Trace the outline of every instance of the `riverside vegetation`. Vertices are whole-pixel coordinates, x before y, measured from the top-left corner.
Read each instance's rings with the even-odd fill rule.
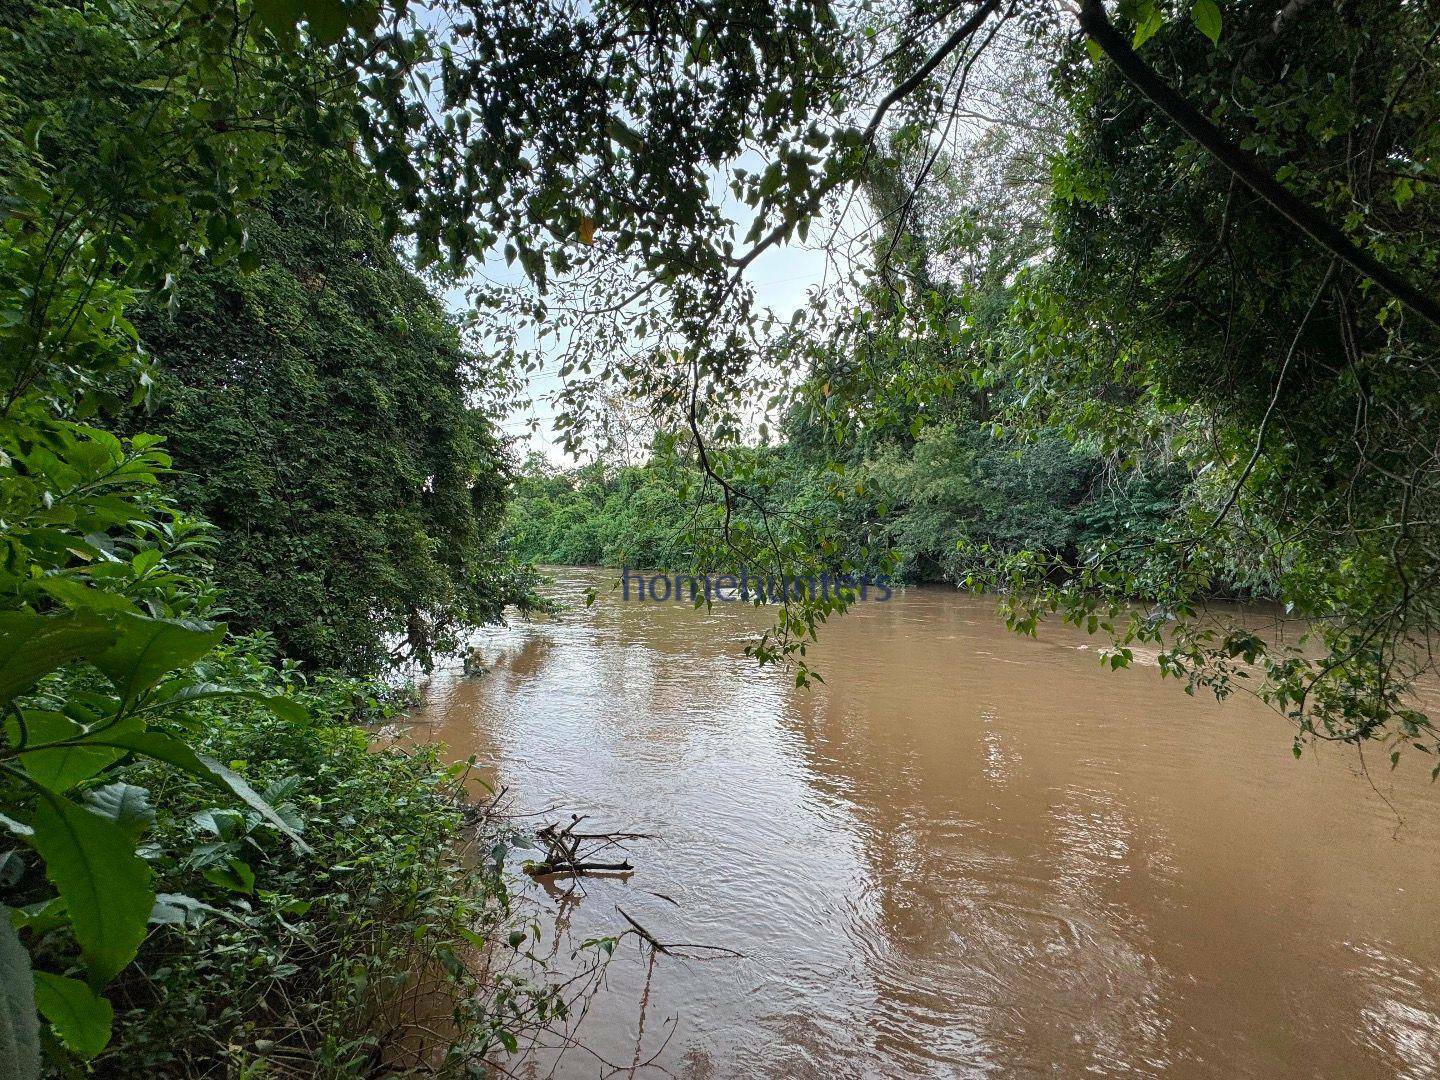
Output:
[[[402,1061],[414,994],[441,1001],[456,1034],[428,1065],[458,1071],[558,1008],[546,988],[505,979],[484,983],[459,957],[511,939],[516,923],[501,875],[502,837],[485,837],[478,856],[461,841],[473,829],[459,772],[428,751],[372,750],[365,729],[405,703],[386,671],[399,659],[426,664],[462,630],[530,600],[528,578],[494,548],[506,468],[481,401],[485,371],[421,280],[396,257],[370,220],[330,190],[269,188],[287,144],[279,131],[229,141],[221,134],[229,76],[208,66],[215,28],[204,11],[182,12],[171,51],[146,52],[138,44],[174,30],[158,5],[15,5],[0,16],[0,99],[7,206],[0,246],[5,410],[1,434],[0,701],[6,710],[0,798],[11,843],[0,862],[0,972],[5,980],[0,1075],[18,1080],[46,1070],[115,1076],[362,1075]],[[343,155],[310,164],[363,187],[368,181]],[[172,79],[190,88],[170,97],[158,89]]]
[[[813,0],[533,5],[496,0],[15,0],[0,7],[0,822],[10,840],[0,862],[0,1074],[203,1075],[360,1075],[380,1069],[397,1036],[394,1003],[432,974],[455,1009],[448,1051],[423,1067],[459,1073],[564,1005],[542,985],[475,982],[464,951],[518,943],[495,858],[466,862],[442,840],[460,830],[455,776],[430,755],[371,750],[360,727],[392,710],[395,664],[426,666],[510,606],[537,603],[520,556],[720,572],[742,564],[778,576],[891,571],[1000,589],[1010,626],[1028,632],[1051,613],[1104,638],[1113,667],[1145,641],[1188,690],[1250,687],[1293,722],[1295,754],[1317,739],[1424,757],[1438,749],[1431,719],[1413,704],[1440,602],[1437,490],[1440,56],[1430,3],[1177,0],[824,4]],[[493,424],[523,377],[554,358],[565,381],[555,425],[565,450],[601,447],[601,463],[570,476],[522,467],[507,518],[511,462]],[[787,320],[761,307],[748,273],[786,242],[838,249],[857,231],[839,277]],[[785,606],[747,651],[808,681],[807,647],[848,601],[830,594]],[[1219,591],[1274,598],[1312,629],[1304,640],[1278,643],[1198,618],[1197,600]],[[645,405],[639,452],[619,455],[629,423],[619,401]],[[433,298],[443,289],[470,302],[462,325]]]

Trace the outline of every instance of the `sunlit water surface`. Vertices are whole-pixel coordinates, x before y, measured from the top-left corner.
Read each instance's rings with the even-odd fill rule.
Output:
[[[637,1077],[922,1077],[1044,1075],[1436,1077],[1440,1060],[1440,795],[1418,753],[1392,773],[1378,755],[1367,780],[1354,750],[1331,748],[1294,760],[1285,723],[1251,698],[1190,699],[1141,655],[1131,671],[1102,671],[1095,640],[1055,625],[1032,641],[1005,632],[990,601],[941,587],[910,590],[828,624],[812,657],[828,682],[808,690],[743,658],[742,647],[771,615],[735,602],[711,610],[622,600],[601,570],[558,570],[554,593],[570,605],[560,619],[516,623],[480,636],[488,675],[438,674],[411,735],[441,741],[456,759],[476,754],[488,782],[507,786],[522,807],[563,806],[602,826],[656,834],[631,848],[638,872],[625,879],[587,879],[584,898],[561,913],[573,942],[625,929],[617,904],[663,941],[727,945],[745,956],[697,963],[662,957],[651,972],[643,1038],[638,1030],[647,965],[633,936],[617,952],[573,1048],[526,1062],[525,1073],[591,1078],[640,1060]]]

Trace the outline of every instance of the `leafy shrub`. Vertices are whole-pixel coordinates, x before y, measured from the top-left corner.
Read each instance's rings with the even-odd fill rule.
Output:
[[[371,733],[351,725],[351,717],[377,718],[392,710],[372,685],[325,679],[295,688],[316,719],[298,724],[247,704],[210,705],[205,710],[201,748],[244,772],[314,849],[304,855],[255,811],[218,801],[207,785],[150,762],[121,769],[117,781],[147,793],[157,818],[141,852],[155,877],[158,896],[139,955],[108,993],[116,1009],[117,1042],[93,1062],[103,1076],[348,1076],[369,1074],[411,1052],[405,1022],[440,1012],[452,1039],[437,1054],[455,1068],[511,1038],[511,1030],[558,1007],[545,988],[482,986],[468,956],[506,938],[512,914],[498,864],[503,844],[475,858],[457,838],[476,833],[466,814],[459,768],[442,764],[434,749],[371,749]],[[263,642],[251,640],[223,650],[211,664],[235,680],[263,684],[271,677]],[[67,955],[64,933],[43,934],[37,956]]]

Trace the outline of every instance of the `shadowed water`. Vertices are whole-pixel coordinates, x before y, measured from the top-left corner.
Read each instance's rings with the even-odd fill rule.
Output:
[[[1376,755],[1372,789],[1353,750],[1331,748],[1294,760],[1286,723],[1252,699],[1192,700],[1140,655],[1132,671],[1101,670],[1094,640],[1056,625],[1034,641],[1006,633],[990,601],[939,587],[910,590],[828,624],[814,658],[828,683],[805,691],[780,671],[757,669],[740,651],[770,614],[735,602],[701,613],[684,605],[623,602],[603,571],[558,570],[555,594],[572,605],[562,617],[488,632],[479,641],[491,671],[480,678],[437,675],[413,734],[445,743],[456,758],[477,754],[485,775],[533,807],[560,802],[599,825],[657,834],[633,847],[634,876],[587,882],[587,897],[566,915],[575,941],[624,929],[617,903],[662,940],[728,945],[746,955],[700,963],[662,957],[653,972],[646,1013],[639,1076],[741,1077],[920,1077],[1047,1075],[1432,1077],[1440,1074],[1439,793],[1418,753],[1392,774]],[[633,939],[617,953],[603,991],[579,1030],[586,1046],[528,1067],[586,1078],[634,1061],[646,965]],[[594,607],[583,606],[586,586],[601,587]]]

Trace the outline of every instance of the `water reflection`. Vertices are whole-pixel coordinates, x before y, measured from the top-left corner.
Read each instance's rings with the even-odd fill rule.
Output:
[[[916,590],[829,624],[816,658],[828,683],[809,692],[739,655],[766,613],[726,604],[707,615],[680,605],[626,604],[603,588],[593,609],[579,599],[599,572],[562,571],[557,590],[574,605],[562,620],[497,630],[481,643],[493,670],[479,678],[437,677],[416,731],[480,762],[533,806],[559,800],[603,824],[658,834],[634,853],[639,870],[627,881],[595,881],[568,919],[579,938],[617,929],[617,902],[665,939],[731,945],[743,961],[660,964],[653,973],[646,1033],[674,1030],[654,1066],[684,1076],[900,1077],[1083,1072],[1211,1076],[1430,1075],[1440,1044],[1440,947],[1433,936],[1440,796],[1414,766],[1378,780],[1405,827],[1341,752],[1291,761],[1284,724],[1255,703],[1190,700],[1152,670],[1102,672],[1088,638],[1056,629],[1033,641],[1005,634],[987,601],[940,589]],[[609,1061],[632,1061],[645,965],[634,957],[619,960],[581,1033]],[[560,1075],[596,1076],[596,1059],[571,1052],[558,1063]]]

